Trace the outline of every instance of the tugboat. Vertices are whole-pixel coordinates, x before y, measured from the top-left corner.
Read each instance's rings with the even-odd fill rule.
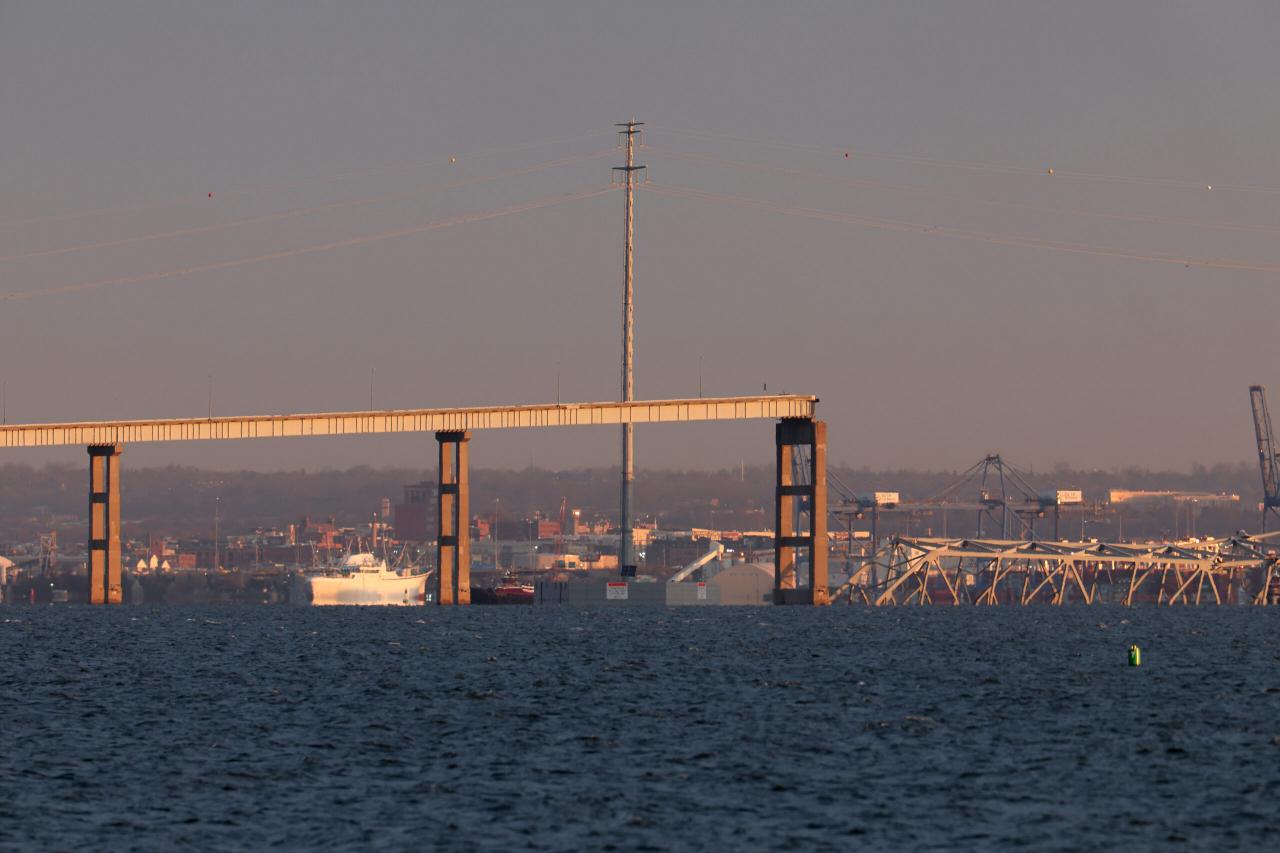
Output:
[[[503,575],[502,581],[494,588],[494,594],[497,604],[528,604],[534,602],[535,588],[533,584],[522,582],[514,571],[509,571]]]
[[[496,585],[488,588],[478,587],[472,589],[472,602],[478,604],[498,604],[502,605],[519,604],[532,604],[535,594],[535,588],[532,584],[521,581],[517,573],[509,568],[502,576]]]

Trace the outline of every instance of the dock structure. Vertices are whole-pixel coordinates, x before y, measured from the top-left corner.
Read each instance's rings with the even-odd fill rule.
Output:
[[[438,444],[439,484],[436,601],[442,605],[470,604],[469,445],[473,433],[480,430],[673,423],[770,419],[779,421],[776,437],[779,463],[776,502],[789,502],[802,495],[811,501],[813,522],[805,536],[779,526],[775,533],[775,552],[792,554],[790,561],[775,561],[776,603],[827,604],[826,549],[825,423],[815,420],[818,398],[804,395],[762,395],[755,396],[459,408],[334,412],[326,413],[0,425],[0,449],[39,448],[80,445],[87,447],[90,459],[89,510],[89,601],[96,604],[121,604],[120,485],[121,455],[125,445],[135,443],[257,439],[425,432],[434,433]],[[790,483],[790,454],[795,447],[807,447],[814,470],[808,486]],[[810,549],[809,586],[798,588],[793,554],[797,547]]]
[[[896,537],[835,592],[835,596],[874,606],[923,604],[974,605],[1092,604],[1102,599],[1129,607],[1136,604],[1181,605],[1241,603],[1267,605],[1276,599],[1280,577],[1274,543],[1263,538],[1240,536],[1211,542],[1146,544],[1055,541],[1030,541]]]

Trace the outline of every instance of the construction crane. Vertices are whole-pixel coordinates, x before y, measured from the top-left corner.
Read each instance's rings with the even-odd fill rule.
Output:
[[[1276,449],[1271,420],[1267,406],[1264,387],[1260,385],[1251,385],[1249,390],[1263,491],[1263,497],[1261,517],[1261,532],[1266,532],[1268,513],[1274,512],[1280,518],[1280,485],[1277,480],[1280,464],[1277,460]]]

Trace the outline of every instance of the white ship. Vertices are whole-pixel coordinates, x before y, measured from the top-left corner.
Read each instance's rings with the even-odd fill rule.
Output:
[[[422,605],[426,599],[426,584],[429,572],[407,569],[403,574],[387,566],[386,561],[369,553],[351,554],[338,567],[295,575],[291,600],[300,603],[318,605]]]

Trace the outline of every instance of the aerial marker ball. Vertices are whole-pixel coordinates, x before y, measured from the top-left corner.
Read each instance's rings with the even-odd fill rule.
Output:
[[[209,192],[208,194],[208,198],[212,199],[214,197],[214,193],[213,192]]]

